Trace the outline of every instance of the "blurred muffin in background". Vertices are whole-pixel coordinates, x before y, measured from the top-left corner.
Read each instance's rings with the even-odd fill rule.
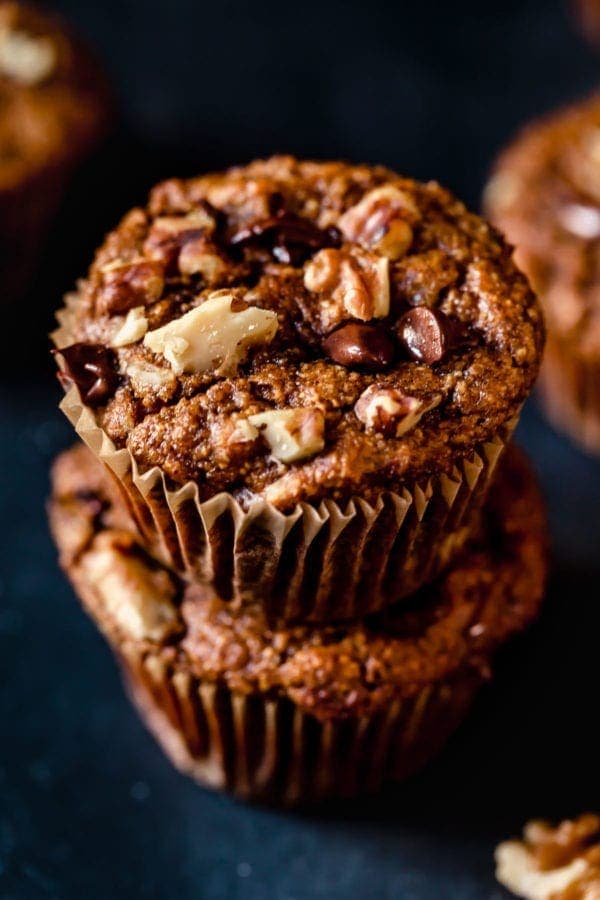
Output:
[[[35,268],[43,236],[59,204],[69,175],[74,168],[98,143],[107,131],[111,107],[110,94],[104,77],[84,46],[58,21],[27,5],[0,1],[0,298],[2,302],[22,294]]]
[[[530,125],[500,157],[485,192],[485,208],[490,218],[516,247],[516,261],[528,276],[545,309],[548,331],[545,359],[539,384],[545,409],[553,424],[567,432],[589,451],[600,454],[600,92],[584,101]]]
[[[600,0],[571,0],[571,8],[578,21],[580,29],[588,40],[596,46],[600,46]]]

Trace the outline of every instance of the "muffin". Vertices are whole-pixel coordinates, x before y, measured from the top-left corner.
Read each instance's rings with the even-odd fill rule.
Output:
[[[40,242],[59,204],[69,173],[99,141],[107,129],[110,105],[104,80],[86,50],[58,21],[21,3],[0,1],[0,287],[3,300],[11,299],[22,293],[34,269],[40,250]]]
[[[577,19],[582,32],[592,45],[596,47],[600,46],[600,0],[571,0],[571,4],[572,10]]]
[[[600,94],[595,94],[584,102],[554,114],[528,127],[500,157],[486,191],[485,204],[488,214],[516,246],[516,262],[526,272],[544,307],[548,328],[548,339],[540,383],[541,398],[550,420],[591,452],[600,453]]]
[[[500,237],[436,183],[421,184],[382,168],[277,157],[215,175],[166,182],[153,189],[147,207],[133,210],[105,240],[88,274],[59,316],[60,327],[54,336],[67,394],[62,406],[83,439],[118,478],[145,542],[158,558],[188,578],[210,584],[223,600],[262,600],[272,617],[287,621],[339,621],[382,609],[428,583],[467,540],[493,470],[538,372],[544,327],[536,300]]]
[[[131,695],[148,724],[175,764],[206,786],[226,789],[240,796],[291,804],[376,790],[384,781],[404,779],[433,756],[463,719],[479,686],[489,677],[491,659],[499,647],[534,618],[540,606],[546,574],[546,522],[535,479],[518,452],[510,448],[487,501],[481,529],[441,578],[410,600],[366,620],[335,626],[269,626],[261,602],[237,606],[223,601],[207,586],[183,582],[148,556],[123,515],[123,506],[112,502],[114,487],[88,449],[80,446],[59,457],[54,468],[50,518],[62,565],[86,608],[109,641],[121,663]]]
[[[532,900],[600,900],[600,816],[593,814],[584,814],[573,820],[565,820],[555,827],[544,821],[531,821],[525,827],[523,841],[513,840],[502,843],[496,850],[497,878],[506,887],[517,896]]]

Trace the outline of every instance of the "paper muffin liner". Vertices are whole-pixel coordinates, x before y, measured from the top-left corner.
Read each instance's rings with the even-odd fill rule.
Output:
[[[494,439],[477,446],[471,456],[458,463],[451,472],[404,488],[401,493],[383,492],[374,506],[358,496],[342,507],[330,499],[315,505],[303,502],[285,514],[266,501],[256,500],[245,511],[231,495],[223,492],[201,503],[196,485],[192,483],[171,491],[163,472],[155,467],[142,474],[128,449],[118,449],[96,422],[93,412],[82,404],[77,387],[71,387],[60,405],[85,443],[115,476],[148,552],[185,578],[211,584],[222,599],[241,602],[260,597],[270,621],[301,622],[343,621],[376,612],[411,594],[434,578],[470,537],[494,470],[517,421],[513,418]]]
[[[600,360],[588,360],[577,354],[577,348],[570,342],[562,341],[550,334],[547,341],[545,355],[538,384],[538,393],[545,413],[553,426],[569,435],[587,451],[600,456]]]
[[[466,670],[446,682],[425,686],[412,698],[392,702],[385,710],[366,716],[323,721],[297,707],[289,698],[231,692],[224,683],[206,683],[187,671],[174,668],[158,654],[142,650],[139,645],[125,643],[118,650],[129,693],[147,725],[175,766],[204,786],[227,791],[241,798],[290,805],[377,792],[386,782],[402,780],[418,770],[437,753],[465,717],[483,677],[474,670]]]

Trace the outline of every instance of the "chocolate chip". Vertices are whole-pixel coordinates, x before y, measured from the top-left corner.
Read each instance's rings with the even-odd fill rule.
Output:
[[[367,324],[349,323],[339,328],[326,337],[322,344],[323,351],[334,361],[347,367],[362,367],[373,370],[383,369],[393,361],[395,350],[394,342],[386,329],[378,324]]]
[[[99,345],[76,343],[58,351],[64,360],[65,368],[63,374],[78,387],[83,401],[93,407],[100,405],[111,396],[118,384],[120,378],[115,370],[116,355],[110,350]]]
[[[415,307],[404,314],[398,324],[398,334],[401,343],[412,359],[430,365],[441,361],[449,350],[452,334],[452,327],[447,317],[438,310],[430,309],[426,307]]]
[[[276,260],[284,264],[300,265],[313,251],[331,246],[339,246],[341,242],[341,233],[334,227],[322,230],[311,221],[281,209],[274,215],[253,222],[242,227],[229,236],[229,244],[234,247],[255,243],[261,246],[267,246]]]

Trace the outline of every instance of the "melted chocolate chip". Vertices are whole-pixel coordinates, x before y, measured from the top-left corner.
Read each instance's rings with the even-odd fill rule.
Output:
[[[237,247],[255,243],[260,246],[266,246],[278,262],[285,264],[299,265],[313,252],[324,247],[339,246],[341,242],[341,235],[337,228],[333,227],[323,230],[309,220],[287,212],[282,208],[275,214],[242,227],[229,236],[229,245]]]
[[[431,365],[441,361],[449,350],[452,340],[453,329],[447,317],[438,310],[430,309],[426,307],[415,307],[404,314],[398,324],[398,334],[401,343],[410,357],[416,361]]]
[[[98,345],[80,343],[76,343],[58,351],[64,360],[65,368],[63,375],[76,384],[85,403],[93,407],[100,405],[111,396],[118,384],[120,378],[115,370],[116,359],[113,351]]]
[[[334,361],[347,367],[362,367],[372,370],[379,370],[388,366],[393,360],[395,353],[395,345],[388,331],[382,326],[378,324],[369,324],[349,323],[339,328],[326,337],[322,344],[323,351]]]

